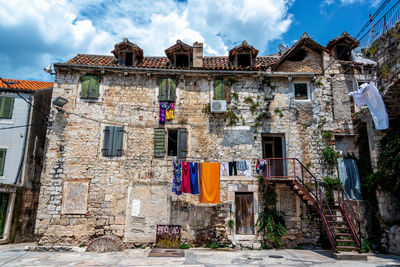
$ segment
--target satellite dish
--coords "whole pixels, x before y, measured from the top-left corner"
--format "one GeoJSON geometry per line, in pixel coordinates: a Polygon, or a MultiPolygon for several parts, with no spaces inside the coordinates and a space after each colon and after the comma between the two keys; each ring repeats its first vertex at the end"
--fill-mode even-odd
{"type": "Polygon", "coordinates": [[[283,53],[284,52],[288,49],[288,46],[287,45],[279,44],[278,46],[279,50],[283,53]]]}
{"type": "Polygon", "coordinates": [[[52,72],[52,67],[50,63],[45,69],[44,67],[44,71],[45,71],[51,74],[52,72]]]}

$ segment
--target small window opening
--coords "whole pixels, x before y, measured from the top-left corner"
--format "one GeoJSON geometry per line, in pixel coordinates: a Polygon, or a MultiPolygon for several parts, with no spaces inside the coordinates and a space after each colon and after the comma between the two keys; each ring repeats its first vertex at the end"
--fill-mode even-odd
{"type": "Polygon", "coordinates": [[[241,67],[246,67],[251,66],[251,55],[249,54],[238,54],[237,56],[238,66],[241,67]]]}
{"type": "Polygon", "coordinates": [[[170,156],[177,156],[178,140],[178,130],[176,129],[169,129],[168,132],[168,140],[167,155],[170,156]]]}
{"type": "Polygon", "coordinates": [[[125,66],[132,66],[133,64],[133,52],[127,52],[126,55],[125,62],[125,66]]]}
{"type": "Polygon", "coordinates": [[[339,60],[350,61],[350,50],[348,46],[344,45],[337,45],[336,48],[336,56],[339,60]]]}
{"type": "Polygon", "coordinates": [[[292,56],[291,56],[289,60],[292,61],[299,62],[297,61],[302,61],[307,55],[307,54],[306,50],[302,49],[301,49],[298,51],[292,56]]]}
{"type": "Polygon", "coordinates": [[[295,100],[308,100],[308,88],[307,83],[297,83],[295,84],[294,85],[294,90],[295,100]]]}
{"type": "Polygon", "coordinates": [[[176,67],[188,67],[189,65],[189,56],[186,54],[176,54],[175,60],[177,61],[175,63],[176,67]]]}

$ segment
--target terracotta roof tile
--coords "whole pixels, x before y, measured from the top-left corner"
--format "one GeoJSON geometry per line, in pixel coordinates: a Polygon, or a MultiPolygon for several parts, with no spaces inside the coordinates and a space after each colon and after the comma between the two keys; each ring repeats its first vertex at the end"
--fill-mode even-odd
{"type": "Polygon", "coordinates": [[[14,79],[2,79],[1,81],[0,79],[0,89],[16,90],[27,91],[32,91],[40,89],[52,88],[54,83],[52,82],[36,81],[18,80],[14,79]],[[4,83],[2,80],[6,81],[4,83]]]}
{"type": "MultiPolygon", "coordinates": [[[[202,68],[197,68],[191,67],[191,69],[219,70],[261,70],[265,69],[269,66],[274,64],[279,58],[271,56],[264,56],[256,57],[255,64],[253,67],[236,67],[231,65],[227,57],[221,56],[216,56],[212,57],[208,56],[205,56],[203,66],[202,68]]],[[[99,66],[112,67],[118,67],[118,63],[114,56],[98,55],[91,55],[79,54],[65,63],[67,64],[78,65],[99,66]]],[[[167,69],[171,69],[175,68],[167,57],[144,57],[141,63],[135,67],[146,68],[167,69]]]]}

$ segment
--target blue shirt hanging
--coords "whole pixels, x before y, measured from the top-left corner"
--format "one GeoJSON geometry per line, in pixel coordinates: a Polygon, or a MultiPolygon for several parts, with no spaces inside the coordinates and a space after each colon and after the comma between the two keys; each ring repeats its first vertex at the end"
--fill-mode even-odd
{"type": "Polygon", "coordinates": [[[196,162],[190,162],[190,182],[191,194],[199,194],[199,189],[198,176],[198,163],[196,162]]]}

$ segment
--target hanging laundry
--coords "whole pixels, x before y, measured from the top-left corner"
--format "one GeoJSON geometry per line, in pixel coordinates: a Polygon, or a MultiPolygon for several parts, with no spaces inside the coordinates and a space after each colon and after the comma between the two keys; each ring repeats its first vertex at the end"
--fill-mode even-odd
{"type": "Polygon", "coordinates": [[[229,174],[229,166],[228,162],[222,162],[224,163],[220,163],[220,176],[228,176],[229,174]]]}
{"type": "Polygon", "coordinates": [[[238,162],[237,165],[237,170],[242,171],[246,170],[247,169],[247,165],[246,161],[242,160],[238,162]]]}
{"type": "Polygon", "coordinates": [[[182,189],[183,193],[189,193],[191,192],[190,183],[190,166],[189,162],[182,161],[182,189]]]}
{"type": "Polygon", "coordinates": [[[365,83],[360,86],[358,90],[350,93],[347,95],[353,96],[355,104],[360,107],[367,105],[369,109],[376,128],[378,130],[384,130],[388,128],[389,124],[388,116],[386,110],[382,97],[379,91],[373,82],[368,83],[370,84],[365,83]]]}
{"type": "Polygon", "coordinates": [[[229,176],[236,175],[237,175],[237,163],[234,161],[230,162],[229,163],[229,176]]]}
{"type": "Polygon", "coordinates": [[[191,194],[199,194],[199,176],[198,163],[194,162],[190,162],[190,184],[191,194]]]}
{"type": "Polygon", "coordinates": [[[260,172],[260,171],[264,171],[266,166],[266,160],[261,159],[257,159],[256,167],[256,171],[258,175],[260,172]]]}
{"type": "Polygon", "coordinates": [[[174,103],[170,103],[167,109],[166,110],[165,115],[166,113],[166,120],[172,120],[174,117],[174,103]]]}
{"type": "Polygon", "coordinates": [[[174,160],[173,163],[173,175],[172,188],[172,192],[176,194],[177,195],[181,195],[182,193],[182,185],[181,166],[181,162],[177,161],[179,160],[174,160]]]}
{"type": "Polygon", "coordinates": [[[344,190],[349,197],[350,199],[361,200],[360,181],[358,170],[356,163],[354,159],[348,159],[338,158],[339,177],[343,185],[344,189],[344,190]]]}
{"type": "Polygon", "coordinates": [[[246,176],[248,178],[252,178],[252,177],[251,161],[247,160],[245,161],[246,165],[246,169],[244,170],[239,170],[238,174],[241,176],[246,176]]]}
{"type": "Polygon", "coordinates": [[[220,203],[220,163],[202,163],[201,166],[201,203],[220,203]]]}
{"type": "Polygon", "coordinates": [[[168,107],[168,102],[160,102],[159,105],[159,123],[161,124],[165,124],[166,116],[166,110],[168,107]]]}

